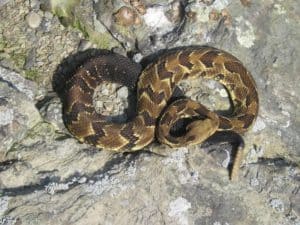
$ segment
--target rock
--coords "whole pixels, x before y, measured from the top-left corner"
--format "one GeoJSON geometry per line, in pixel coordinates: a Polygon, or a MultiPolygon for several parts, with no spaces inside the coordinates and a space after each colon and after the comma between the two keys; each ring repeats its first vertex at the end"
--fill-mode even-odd
{"type": "Polygon", "coordinates": [[[140,22],[139,17],[136,11],[128,7],[124,6],[123,6],[115,13],[114,14],[114,18],[116,23],[123,26],[130,26],[136,24],[138,20],[140,24],[140,22]]]}
{"type": "MultiPolygon", "coordinates": [[[[64,23],[77,26],[74,30],[62,26],[56,16],[51,16],[51,6],[42,0],[39,7],[49,11],[35,31],[28,27],[25,16],[29,14],[30,4],[38,6],[38,2],[19,1],[17,9],[10,0],[0,4],[1,31],[0,36],[0,84],[0,186],[1,190],[0,205],[0,224],[133,224],[215,224],[271,224],[300,225],[299,192],[299,147],[300,142],[299,117],[299,37],[299,24],[297,18],[297,3],[290,1],[261,1],[246,7],[229,0],[199,1],[170,1],[163,3],[157,0],[135,1],[134,5],[143,4],[146,8],[146,14],[138,13],[141,18],[141,26],[117,26],[112,19],[113,13],[123,6],[134,8],[128,1],[83,1],[78,4],[63,4],[59,1],[54,1],[55,12],[64,23]],[[255,79],[260,99],[260,112],[252,130],[243,135],[245,144],[239,182],[229,182],[227,167],[231,164],[234,145],[227,137],[219,143],[209,140],[201,145],[173,149],[155,142],[138,153],[113,153],[80,143],[67,132],[62,121],[61,103],[53,93],[49,82],[64,58],[71,63],[58,70],[57,75],[64,75],[59,71],[68,71],[74,62],[69,55],[95,46],[107,48],[118,47],[118,51],[145,65],[152,62],[159,50],[188,45],[209,45],[221,48],[233,54],[242,61],[255,79]],[[28,81],[21,76],[27,72],[28,81]],[[78,34],[77,29],[84,31],[84,35],[78,34]],[[152,17],[161,15],[161,20],[152,17]]],[[[181,89],[193,99],[201,102],[213,109],[228,110],[229,101],[224,88],[219,83],[199,79],[180,83],[181,89]]],[[[95,95],[95,108],[103,108],[104,115],[115,116],[121,114],[127,104],[124,95],[130,97],[130,93],[120,86],[103,84],[95,95]]],[[[114,122],[124,122],[125,117],[119,116],[114,122]]]]}
{"type": "MultiPolygon", "coordinates": [[[[26,135],[27,131],[32,128],[41,121],[41,118],[39,112],[35,106],[34,102],[29,98],[18,90],[15,86],[7,81],[4,82],[0,80],[0,137],[1,142],[0,151],[2,161],[7,151],[13,146],[13,144],[21,140],[26,135]]],[[[18,85],[18,83],[15,84],[18,85]]]]}
{"type": "Polygon", "coordinates": [[[269,205],[277,211],[280,212],[284,212],[284,203],[279,199],[271,199],[269,203],[269,205]]]}
{"type": "Polygon", "coordinates": [[[63,122],[62,117],[62,106],[60,100],[57,98],[52,98],[42,104],[42,107],[39,109],[40,113],[44,120],[52,124],[57,130],[61,130],[67,132],[65,125],[63,122]]]}
{"type": "MultiPolygon", "coordinates": [[[[0,118],[0,125],[3,126],[11,123],[13,119],[13,110],[6,108],[3,107],[3,109],[1,109],[0,116],[1,120],[0,118]]],[[[4,98],[0,100],[2,101],[1,105],[5,105],[3,104],[7,103],[5,99],[4,98]]]]}
{"type": "Polygon", "coordinates": [[[117,96],[120,98],[126,99],[128,97],[129,91],[128,93],[128,88],[124,87],[122,87],[118,89],[117,92],[117,96]]]}
{"type": "Polygon", "coordinates": [[[184,10],[182,1],[177,0],[164,4],[150,2],[147,4],[143,1],[131,1],[131,5],[123,6],[123,4],[116,4],[111,1],[107,3],[100,1],[96,2],[95,12],[98,21],[113,32],[118,34],[116,37],[119,42],[123,43],[123,47],[130,51],[137,45],[139,50],[145,54],[153,52],[155,48],[163,47],[171,38],[173,41],[177,38],[176,34],[171,32],[173,30],[179,29],[181,23],[183,23],[184,17],[184,10]],[[114,18],[116,14],[111,12],[118,12],[119,8],[123,9],[125,8],[132,13],[122,13],[121,21],[119,13],[116,21],[114,18]],[[125,15],[130,15],[129,20],[125,20],[125,15]],[[120,22],[124,24],[120,27],[120,22]],[[129,26],[123,26],[128,23],[129,26]]]}
{"type": "Polygon", "coordinates": [[[33,12],[31,12],[26,16],[26,20],[29,26],[34,29],[40,26],[42,20],[41,16],[37,13],[33,12]]]}
{"type": "Polygon", "coordinates": [[[18,91],[24,94],[30,99],[33,100],[39,93],[38,89],[37,84],[31,81],[27,80],[19,74],[15,72],[4,68],[0,66],[0,81],[4,81],[14,88],[18,91]]]}
{"type": "Polygon", "coordinates": [[[239,17],[236,19],[239,24],[236,30],[237,39],[240,44],[241,45],[247,48],[249,48],[253,46],[256,38],[254,33],[254,29],[252,24],[248,21],[241,17],[239,17]]]}
{"type": "Polygon", "coordinates": [[[44,16],[43,12],[39,10],[39,1],[18,1],[18,7],[12,6],[13,1],[11,1],[0,8],[1,31],[0,38],[0,65],[11,70],[19,72],[22,76],[35,82],[38,84],[38,92],[44,92],[45,89],[50,89],[51,83],[51,79],[57,67],[65,57],[76,50],[81,37],[76,30],[65,30],[57,17],[44,16]],[[35,28],[31,28],[28,24],[27,20],[32,14],[42,19],[39,26],[35,28]],[[2,48],[1,45],[5,46],[5,52],[2,48]],[[31,4],[35,4],[34,8],[31,8],[31,4]]]}
{"type": "Polygon", "coordinates": [[[78,47],[78,51],[83,51],[93,47],[93,43],[90,42],[86,40],[81,40],[78,47]]]}
{"type": "Polygon", "coordinates": [[[1,7],[8,3],[10,0],[1,0],[0,3],[0,7],[1,7]]]}
{"type": "Polygon", "coordinates": [[[173,26],[172,22],[166,17],[165,12],[165,7],[161,6],[153,6],[155,7],[148,8],[147,13],[143,16],[145,24],[153,29],[157,30],[157,32],[160,32],[165,33],[171,31],[173,26]]]}

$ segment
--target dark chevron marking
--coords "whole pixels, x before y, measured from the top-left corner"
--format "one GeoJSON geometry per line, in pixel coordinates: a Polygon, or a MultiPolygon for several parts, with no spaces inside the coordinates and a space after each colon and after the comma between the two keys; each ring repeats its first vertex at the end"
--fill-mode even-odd
{"type": "MultiPolygon", "coordinates": [[[[234,57],[227,53],[210,47],[201,48],[187,48],[175,51],[171,54],[162,56],[155,62],[144,70],[140,76],[137,90],[138,114],[133,120],[123,124],[117,124],[107,120],[105,116],[96,113],[93,105],[92,96],[96,87],[102,82],[116,82],[132,88],[136,85],[140,71],[140,67],[125,57],[106,51],[101,55],[90,60],[85,64],[67,81],[64,101],[64,120],[71,133],[77,138],[100,148],[109,149],[120,152],[141,149],[153,141],[157,123],[166,131],[170,132],[170,127],[180,118],[189,116],[194,117],[201,116],[209,118],[216,124],[202,123],[214,133],[220,121],[219,130],[231,130],[244,132],[253,122],[257,116],[258,106],[258,98],[254,81],[243,65],[234,57]],[[167,102],[177,83],[184,79],[191,77],[201,76],[221,82],[227,89],[233,103],[233,114],[227,117],[221,117],[216,121],[217,116],[201,105],[197,106],[195,103],[175,101],[170,107],[166,109],[167,102]],[[159,115],[161,120],[157,121],[159,115]],[[201,63],[198,67],[199,60],[201,63]],[[212,71],[216,71],[214,75],[212,71]]],[[[196,134],[191,133],[176,139],[167,133],[164,137],[156,136],[160,141],[171,146],[185,145],[184,140],[190,143],[196,143],[198,138],[203,138],[196,134]]],[[[190,132],[202,131],[200,127],[193,127],[190,132]]]]}
{"type": "Polygon", "coordinates": [[[192,53],[188,51],[186,52],[184,52],[180,53],[179,57],[179,61],[182,66],[183,64],[183,66],[188,68],[190,70],[192,69],[194,65],[189,61],[189,55],[192,53]]]}
{"type": "Polygon", "coordinates": [[[146,88],[143,88],[138,91],[141,93],[142,93],[146,92],[150,99],[153,103],[157,104],[161,103],[161,102],[165,97],[164,92],[155,92],[150,86],[149,84],[146,88]]]}
{"type": "Polygon", "coordinates": [[[143,111],[140,115],[142,116],[146,126],[151,126],[155,125],[156,121],[156,118],[154,118],[150,115],[149,114],[147,111],[143,111]]]}
{"type": "Polygon", "coordinates": [[[157,74],[158,74],[160,79],[162,80],[166,79],[170,79],[173,75],[173,73],[166,70],[165,63],[164,61],[156,65],[157,67],[157,74]]]}
{"type": "Polygon", "coordinates": [[[125,148],[129,148],[129,149],[133,147],[135,143],[139,138],[136,136],[135,135],[133,131],[133,123],[128,123],[130,124],[125,125],[122,129],[120,133],[122,136],[128,140],[129,140],[129,142],[125,147],[125,148]]]}
{"type": "Polygon", "coordinates": [[[211,68],[213,67],[213,63],[215,59],[219,54],[219,52],[217,51],[208,51],[208,52],[201,56],[201,62],[207,67],[211,68]]]}

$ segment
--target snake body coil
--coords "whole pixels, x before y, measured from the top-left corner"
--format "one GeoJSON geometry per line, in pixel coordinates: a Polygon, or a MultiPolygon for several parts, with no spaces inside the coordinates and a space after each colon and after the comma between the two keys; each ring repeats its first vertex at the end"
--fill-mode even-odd
{"type": "Polygon", "coordinates": [[[129,122],[121,124],[109,122],[104,115],[96,113],[93,104],[93,96],[95,88],[103,81],[116,82],[134,87],[134,82],[127,75],[138,72],[129,59],[109,52],[90,60],[80,67],[70,80],[66,83],[64,100],[64,121],[69,131],[79,140],[93,145],[100,148],[117,151],[133,151],[141,149],[151,143],[156,136],[158,140],[173,147],[200,143],[218,130],[230,130],[241,133],[246,131],[256,118],[258,111],[258,97],[254,81],[250,74],[238,59],[228,53],[221,50],[209,47],[186,47],[161,57],[142,71],[137,84],[137,116],[129,122]],[[207,109],[199,103],[186,99],[178,100],[168,105],[169,100],[176,85],[183,79],[192,79],[192,78],[202,77],[218,81],[227,89],[233,105],[233,109],[231,115],[227,117],[218,115],[207,109]],[[170,129],[179,118],[201,117],[201,120],[193,120],[186,128],[186,135],[175,137],[170,134],[170,129]]]}

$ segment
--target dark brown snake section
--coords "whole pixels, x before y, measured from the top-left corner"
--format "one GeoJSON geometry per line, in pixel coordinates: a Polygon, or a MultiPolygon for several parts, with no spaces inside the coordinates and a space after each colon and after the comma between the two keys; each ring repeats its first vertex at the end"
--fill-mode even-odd
{"type": "Polygon", "coordinates": [[[151,143],[156,136],[158,140],[172,147],[183,146],[200,143],[213,134],[218,130],[231,130],[238,133],[246,132],[257,116],[258,110],[258,97],[254,81],[250,74],[238,59],[226,52],[210,47],[187,47],[162,56],[142,71],[137,84],[137,116],[129,122],[121,124],[108,122],[105,116],[96,113],[93,104],[93,95],[96,87],[103,81],[116,82],[133,86],[134,82],[128,78],[128,74],[137,72],[130,60],[117,54],[109,53],[91,59],[82,66],[78,70],[66,84],[63,101],[64,109],[64,120],[68,129],[79,141],[88,143],[100,148],[119,152],[139,150],[151,143]],[[218,115],[210,111],[199,103],[186,99],[178,100],[167,106],[170,98],[176,85],[183,79],[191,79],[202,77],[215,80],[224,85],[230,96],[233,106],[233,113],[227,117],[218,115]],[[179,118],[198,117],[202,118],[190,123],[186,128],[186,135],[175,137],[170,134],[170,129],[179,118]]]}

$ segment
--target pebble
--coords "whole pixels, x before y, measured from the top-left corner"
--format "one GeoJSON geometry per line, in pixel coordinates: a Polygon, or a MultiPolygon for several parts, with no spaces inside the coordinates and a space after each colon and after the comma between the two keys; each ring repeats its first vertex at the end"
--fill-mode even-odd
{"type": "Polygon", "coordinates": [[[120,98],[127,98],[128,96],[128,89],[126,87],[122,87],[120,88],[119,88],[117,92],[117,96],[120,98]]]}
{"type": "Polygon", "coordinates": [[[79,179],[78,182],[80,184],[86,183],[87,182],[87,178],[85,177],[83,177],[79,179]]]}
{"type": "Polygon", "coordinates": [[[226,90],[225,89],[221,89],[219,92],[221,96],[221,97],[226,98],[228,97],[228,94],[226,90]]]}
{"type": "Polygon", "coordinates": [[[114,14],[114,18],[116,23],[121,25],[124,26],[128,26],[139,23],[140,21],[136,18],[138,18],[138,16],[137,12],[133,9],[129,7],[125,6],[123,6],[114,14]]]}
{"type": "Polygon", "coordinates": [[[102,94],[105,95],[109,95],[109,90],[105,88],[105,89],[102,90],[102,94]]]}
{"type": "Polygon", "coordinates": [[[40,4],[39,0],[31,0],[30,3],[30,7],[33,8],[38,8],[40,4]]]}
{"type": "Polygon", "coordinates": [[[133,60],[138,63],[141,62],[142,58],[143,60],[143,55],[140,53],[138,53],[133,56],[133,60]]]}
{"type": "Polygon", "coordinates": [[[83,51],[93,47],[93,43],[89,41],[85,40],[81,40],[79,44],[78,49],[79,51],[83,51]]]}
{"type": "Polygon", "coordinates": [[[29,26],[30,27],[34,29],[38,27],[39,27],[39,26],[41,23],[42,19],[40,15],[34,12],[30,12],[26,17],[26,20],[29,26]]]}
{"type": "Polygon", "coordinates": [[[104,105],[104,108],[108,111],[112,111],[113,109],[113,104],[110,102],[104,102],[103,107],[104,105]]]}
{"type": "Polygon", "coordinates": [[[158,7],[152,7],[147,9],[147,12],[143,17],[145,24],[153,29],[162,29],[166,32],[162,32],[164,33],[169,31],[173,29],[173,23],[166,17],[165,12],[164,13],[165,8],[161,6],[156,6],[158,7]]]}
{"type": "Polygon", "coordinates": [[[96,107],[99,108],[103,108],[103,101],[96,101],[96,107]]]}

